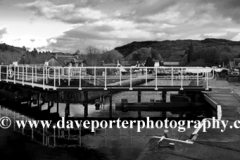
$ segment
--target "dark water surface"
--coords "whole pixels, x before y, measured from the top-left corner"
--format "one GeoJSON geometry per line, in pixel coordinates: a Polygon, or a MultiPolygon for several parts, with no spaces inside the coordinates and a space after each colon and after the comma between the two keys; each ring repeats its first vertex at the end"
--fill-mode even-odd
{"type": "MultiPolygon", "coordinates": [[[[68,160],[75,159],[93,159],[99,160],[103,159],[116,160],[136,160],[152,136],[164,136],[164,128],[160,129],[144,129],[140,132],[137,132],[136,126],[132,129],[119,129],[115,126],[111,129],[98,129],[97,132],[93,133],[81,130],[81,135],[78,130],[74,131],[64,130],[55,130],[55,134],[51,131],[47,132],[40,128],[32,130],[28,128],[24,130],[20,129],[13,125],[8,130],[0,129],[0,159],[16,159],[15,156],[19,159],[57,159],[61,160],[64,159],[68,160]],[[56,140],[55,145],[53,140],[55,135],[56,140]]],[[[121,99],[128,99],[129,102],[137,102],[137,92],[123,92],[113,95],[113,117],[137,117],[137,112],[119,112],[115,111],[115,103],[121,102],[121,99]]],[[[94,105],[89,105],[89,117],[108,117],[108,99],[106,99],[104,105],[100,111],[96,111],[94,105]]],[[[9,109],[1,105],[0,112],[1,116],[9,116],[12,120],[17,119],[28,120],[30,118],[9,109]]],[[[170,137],[183,140],[187,139],[194,129],[189,129],[182,133],[175,129],[168,129],[170,137]]],[[[152,99],[159,100],[161,99],[161,92],[143,92],[142,97],[142,102],[148,102],[152,99]]],[[[239,88],[239,83],[230,83],[223,81],[222,82],[213,80],[209,85],[216,87],[231,87],[238,91],[239,88]]],[[[79,104],[71,104],[70,115],[82,117],[83,115],[83,106],[79,104]]],[[[157,117],[161,114],[158,112],[143,112],[142,115],[147,116],[157,117]]],[[[60,115],[64,116],[65,104],[60,104],[60,115]]],[[[170,82],[161,80],[159,83],[167,84],[170,82]]],[[[56,107],[52,107],[52,112],[56,111],[56,107]]],[[[169,101],[169,95],[166,100],[169,101]]],[[[188,85],[189,81],[184,85],[188,85]]],[[[149,83],[155,83],[154,81],[149,83]]],[[[176,92],[172,92],[173,95],[176,92]]]]}

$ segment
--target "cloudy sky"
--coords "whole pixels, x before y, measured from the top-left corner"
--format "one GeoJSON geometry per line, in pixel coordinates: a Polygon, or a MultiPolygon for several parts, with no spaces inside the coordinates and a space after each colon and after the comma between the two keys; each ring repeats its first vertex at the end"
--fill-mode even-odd
{"type": "Polygon", "coordinates": [[[10,45],[45,50],[68,52],[74,52],[78,49],[83,50],[89,45],[105,49],[111,49],[115,47],[135,41],[158,40],[193,39],[218,38],[223,38],[236,41],[240,41],[240,0],[50,0],[0,0],[0,43],[6,43],[10,45]]]}

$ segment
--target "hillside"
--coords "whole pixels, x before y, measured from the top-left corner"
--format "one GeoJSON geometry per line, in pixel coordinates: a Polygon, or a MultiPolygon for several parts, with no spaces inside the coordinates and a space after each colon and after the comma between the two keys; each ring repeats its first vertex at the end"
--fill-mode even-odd
{"type": "MultiPolygon", "coordinates": [[[[114,50],[103,52],[96,48],[90,46],[90,50],[85,54],[81,54],[78,49],[75,54],[78,54],[81,59],[85,60],[88,64],[92,66],[96,66],[101,65],[103,61],[106,63],[116,63],[118,60],[123,61],[145,61],[149,57],[159,61],[181,61],[188,62],[187,65],[200,65],[209,66],[222,64],[224,63],[226,65],[235,58],[240,56],[240,42],[238,42],[222,39],[207,39],[203,40],[178,40],[168,41],[170,40],[162,41],[152,41],[134,42],[121,46],[115,48],[114,50]]],[[[43,63],[49,58],[56,53],[46,52],[38,52],[35,48],[33,51],[29,51],[24,47],[16,47],[5,44],[0,44],[0,63],[9,64],[14,61],[18,61],[22,63],[31,63],[36,64],[43,63]]],[[[59,54],[68,54],[66,53],[58,53],[59,54]]]]}
{"type": "MultiPolygon", "coordinates": [[[[28,51],[25,47],[19,48],[21,47],[16,47],[8,45],[4,43],[2,44],[0,44],[0,64],[10,64],[15,61],[17,61],[21,64],[42,64],[47,60],[53,55],[56,53],[46,52],[39,52],[35,49],[31,50],[33,51],[28,51]]],[[[63,54],[62,52],[61,54],[63,54]]]]}
{"type": "MultiPolygon", "coordinates": [[[[130,60],[134,59],[135,52],[143,48],[151,48],[157,52],[162,57],[164,61],[171,61],[183,59],[186,53],[188,55],[189,61],[193,62],[201,59],[207,65],[215,65],[223,62],[226,64],[234,58],[240,56],[240,42],[238,42],[222,39],[206,39],[204,40],[180,40],[168,41],[170,40],[162,41],[152,41],[134,42],[114,48],[125,57],[124,58],[128,59],[133,58],[130,60]]],[[[146,49],[146,55],[148,54],[146,49]]]]}

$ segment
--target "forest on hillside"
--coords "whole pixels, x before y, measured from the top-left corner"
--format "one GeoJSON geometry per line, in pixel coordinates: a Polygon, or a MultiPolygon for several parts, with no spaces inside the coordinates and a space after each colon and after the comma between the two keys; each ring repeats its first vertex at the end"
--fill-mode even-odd
{"type": "Polygon", "coordinates": [[[224,63],[226,65],[235,58],[240,58],[240,42],[233,41],[221,39],[206,39],[204,40],[190,40],[158,41],[154,41],[134,42],[121,46],[109,51],[101,50],[97,48],[92,46],[88,46],[85,51],[76,50],[76,52],[74,53],[49,52],[49,51],[44,52],[40,52],[35,49],[29,51],[24,47],[16,47],[5,44],[0,44],[0,63],[9,64],[14,61],[18,61],[25,64],[42,64],[46,61],[52,56],[56,54],[70,54],[77,55],[80,59],[85,61],[87,65],[92,66],[98,66],[102,65],[102,62],[107,63],[115,63],[118,61],[145,61],[149,57],[158,61],[187,61],[187,65],[198,65],[211,66],[220,64],[224,63]]]}

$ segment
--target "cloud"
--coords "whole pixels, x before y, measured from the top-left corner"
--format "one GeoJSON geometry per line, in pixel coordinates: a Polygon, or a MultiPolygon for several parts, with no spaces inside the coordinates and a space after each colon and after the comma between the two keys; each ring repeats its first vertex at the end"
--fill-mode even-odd
{"type": "Polygon", "coordinates": [[[217,38],[224,39],[228,39],[232,40],[239,35],[239,32],[231,32],[229,31],[225,34],[218,33],[212,34],[211,33],[202,35],[203,38],[217,38]]]}
{"type": "Polygon", "coordinates": [[[5,27],[1,27],[0,25],[0,40],[4,34],[7,34],[7,28],[5,27]]]}
{"type": "Polygon", "coordinates": [[[240,23],[240,7],[240,0],[152,0],[81,0],[77,1],[69,0],[55,0],[51,1],[43,0],[36,0],[38,1],[18,5],[23,8],[32,11],[35,15],[56,21],[67,23],[72,26],[70,29],[63,31],[61,35],[45,40],[46,48],[52,50],[68,52],[74,52],[78,49],[84,48],[89,45],[112,48],[121,45],[135,41],[157,40],[192,39],[201,39],[209,37],[214,38],[224,38],[232,40],[240,40],[240,23]]]}
{"type": "Polygon", "coordinates": [[[82,23],[90,21],[98,20],[105,17],[105,15],[100,11],[92,9],[88,7],[83,7],[79,8],[77,7],[73,4],[66,4],[56,5],[48,1],[40,0],[37,1],[29,3],[21,4],[17,5],[25,9],[31,10],[36,15],[45,17],[49,19],[54,19],[68,23],[82,23]]]}
{"type": "Polygon", "coordinates": [[[6,36],[1,40],[8,44],[15,46],[20,47],[26,46],[25,47],[32,50],[34,48],[38,48],[45,47],[52,43],[52,41],[49,41],[49,40],[42,37],[34,37],[30,35],[26,35],[19,37],[13,37],[10,35],[8,35],[6,36]]]}

